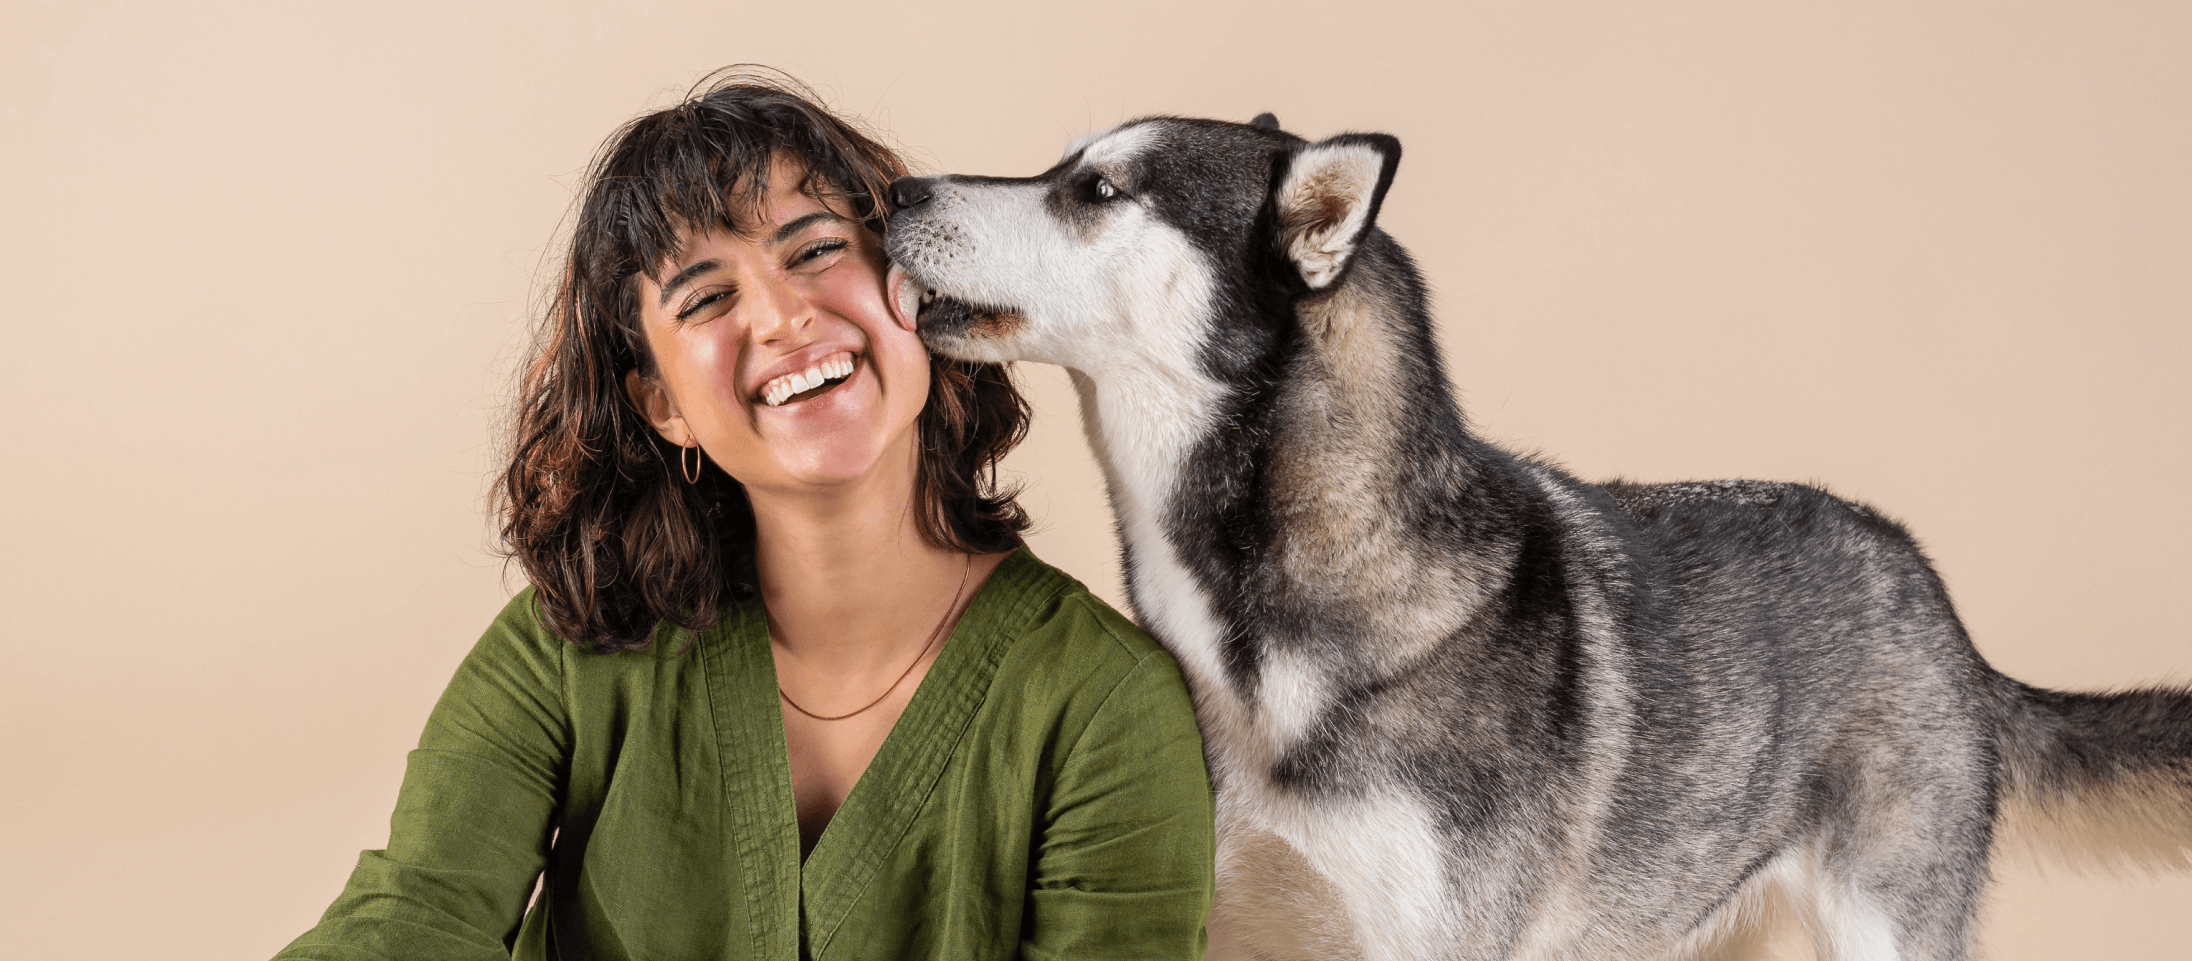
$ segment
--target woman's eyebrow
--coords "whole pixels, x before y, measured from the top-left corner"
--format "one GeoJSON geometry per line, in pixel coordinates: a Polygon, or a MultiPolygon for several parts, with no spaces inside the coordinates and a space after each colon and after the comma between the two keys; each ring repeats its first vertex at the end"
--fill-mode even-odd
{"type": "MultiPolygon", "coordinates": [[[[721,260],[708,259],[687,266],[662,285],[659,292],[658,305],[665,307],[676,291],[700,275],[721,267],[721,260]]],[[[822,210],[812,212],[793,219],[779,227],[771,239],[771,245],[781,244],[804,229],[818,222],[849,223],[847,219],[831,211],[822,210]]]]}
{"type": "Polygon", "coordinates": [[[714,259],[707,259],[693,264],[683,269],[660,287],[658,306],[666,308],[669,300],[676,291],[697,277],[722,266],[721,261],[714,259]]]}
{"type": "Polygon", "coordinates": [[[791,220],[778,228],[771,241],[772,245],[781,244],[800,231],[817,222],[833,222],[840,223],[847,222],[845,218],[827,210],[822,210],[809,213],[791,220]]]}

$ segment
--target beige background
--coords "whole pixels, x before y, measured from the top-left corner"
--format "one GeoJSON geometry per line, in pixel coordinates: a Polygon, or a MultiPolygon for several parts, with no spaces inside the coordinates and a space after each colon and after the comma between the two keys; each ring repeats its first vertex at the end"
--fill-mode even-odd
{"type": "MultiPolygon", "coordinates": [[[[1147,111],[1244,118],[1271,109],[1295,132],[1389,131],[1408,149],[1383,223],[1417,254],[1436,289],[1448,362],[1480,429],[1596,476],[1813,478],[1907,520],[1937,558],[1986,656],[2020,679],[2075,689],[2192,678],[2191,580],[2192,270],[2192,6],[2183,3],[1237,4],[950,5],[646,3],[149,4],[13,2],[0,41],[0,292],[7,376],[0,378],[0,591],[8,666],[0,676],[0,955],[21,959],[265,957],[309,926],[339,889],[359,849],[381,846],[406,752],[448,673],[516,584],[492,557],[483,506],[497,414],[577,173],[612,127],[723,63],[758,60],[787,68],[894,135],[929,170],[1032,174],[1071,136],[1147,111]]],[[[2192,879],[2094,881],[2008,870],[1983,932],[1994,958],[2192,959],[2192,879]]],[[[1027,476],[1040,554],[1116,597],[1109,522],[1058,373],[1029,370],[1039,425],[1011,465],[1027,476]]]]}

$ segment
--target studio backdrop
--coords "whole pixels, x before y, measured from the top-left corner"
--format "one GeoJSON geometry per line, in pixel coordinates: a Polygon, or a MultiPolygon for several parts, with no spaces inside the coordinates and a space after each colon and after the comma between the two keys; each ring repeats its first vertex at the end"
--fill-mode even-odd
{"type": "MultiPolygon", "coordinates": [[[[10,826],[0,887],[0,954],[28,960],[264,958],[315,922],[364,850],[381,846],[407,751],[456,662],[522,580],[500,561],[486,504],[504,410],[585,164],[610,130],[726,63],[764,62],[803,78],[933,172],[1034,174],[1076,136],[1148,112],[1245,119],[1266,110],[1306,137],[1360,129],[1395,134],[1406,150],[1380,223],[1414,253],[1433,286],[1444,361],[1478,430],[1599,479],[1764,478],[1816,482],[1907,522],[1938,564],[1981,651],[2005,673],[2047,687],[2094,689],[2192,678],[2192,377],[2192,4],[2143,2],[1485,3],[738,4],[442,2],[17,3],[0,34],[0,266],[6,375],[0,378],[0,597],[8,668],[0,672],[0,822],[10,826]]],[[[2003,865],[1981,936],[1990,959],[2184,959],[2192,939],[2192,878],[2083,878],[2003,865]]],[[[1123,608],[1109,509],[1061,372],[1023,367],[1037,423],[1009,464],[1039,525],[1032,548],[1123,608]]]]}

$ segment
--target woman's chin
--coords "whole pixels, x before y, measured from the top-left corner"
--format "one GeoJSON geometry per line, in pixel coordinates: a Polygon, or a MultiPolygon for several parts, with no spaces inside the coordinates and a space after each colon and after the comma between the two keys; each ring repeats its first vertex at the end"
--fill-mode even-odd
{"type": "Polygon", "coordinates": [[[863,458],[848,456],[819,458],[785,466],[791,480],[802,487],[817,491],[848,488],[867,480],[879,479],[878,458],[863,458]]]}
{"type": "Polygon", "coordinates": [[[784,493],[823,494],[857,489],[868,483],[911,483],[913,475],[910,436],[915,432],[908,430],[907,443],[892,443],[891,439],[855,431],[837,432],[809,438],[803,442],[780,447],[776,452],[778,482],[786,484],[784,493]],[[904,466],[893,469],[901,461],[904,466]],[[900,456],[891,456],[895,450],[900,456]]]}
{"type": "Polygon", "coordinates": [[[757,411],[758,430],[778,469],[776,473],[795,488],[812,494],[858,486],[864,481],[892,479],[910,484],[917,445],[919,407],[889,403],[871,372],[863,368],[841,386],[810,399],[757,411]]]}

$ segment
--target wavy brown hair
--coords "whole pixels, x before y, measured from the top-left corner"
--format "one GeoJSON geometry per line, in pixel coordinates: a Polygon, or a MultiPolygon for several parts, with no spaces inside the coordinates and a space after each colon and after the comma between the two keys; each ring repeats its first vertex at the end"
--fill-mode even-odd
{"type": "MultiPolygon", "coordinates": [[[[506,554],[523,566],[546,624],[566,639],[602,652],[645,648],[662,622],[698,630],[756,594],[753,515],[742,485],[712,465],[691,485],[675,466],[682,452],[662,438],[630,401],[623,386],[627,370],[657,376],[638,318],[638,277],[676,259],[687,236],[710,227],[746,233],[774,160],[787,159],[806,172],[799,189],[820,201],[844,204],[869,231],[883,233],[888,183],[907,172],[900,158],[789,78],[732,67],[675,106],[636,118],[610,137],[589,168],[567,257],[554,289],[517,397],[511,460],[494,492],[506,554]]],[[[921,449],[915,484],[920,527],[932,544],[961,552],[997,552],[1017,546],[1028,521],[1012,490],[998,486],[996,463],[1025,436],[1029,410],[1004,367],[931,356],[931,387],[917,426],[921,449]]]]}

